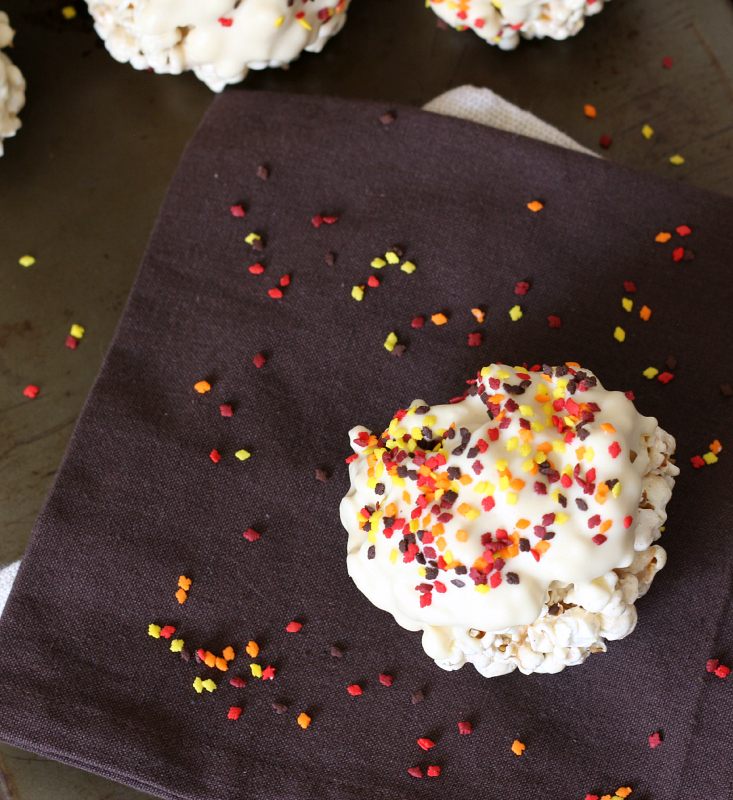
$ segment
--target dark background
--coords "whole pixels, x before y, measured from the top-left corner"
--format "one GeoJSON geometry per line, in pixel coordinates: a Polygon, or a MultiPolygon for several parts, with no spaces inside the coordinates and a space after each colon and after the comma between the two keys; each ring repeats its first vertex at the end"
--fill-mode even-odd
{"type": "MultiPolygon", "coordinates": [[[[6,141],[0,164],[0,564],[20,557],[86,396],[110,342],[161,201],[181,153],[213,96],[193,75],[159,76],[116,63],[100,44],[85,13],[66,23],[58,10],[67,3],[5,1],[2,6],[18,33],[10,54],[29,82],[19,135],[6,141]],[[76,353],[62,346],[73,321],[84,325],[88,332],[76,353]],[[41,386],[41,395],[31,403],[21,393],[28,382],[41,386]],[[28,270],[18,266],[18,258],[30,252],[38,262],[28,270]]],[[[564,42],[523,42],[516,52],[504,53],[467,32],[437,30],[435,17],[420,0],[353,0],[346,28],[318,55],[305,54],[289,69],[250,74],[243,86],[281,91],[317,93],[420,105],[447,89],[467,83],[490,88],[551,123],[612,160],[712,190],[733,195],[733,7],[723,0],[613,0],[577,37],[564,42]],[[586,120],[581,109],[586,102],[598,107],[598,119],[586,120]],[[615,139],[609,152],[596,146],[602,132],[615,139]],[[640,136],[644,122],[656,129],[651,142],[640,136]],[[676,168],[667,159],[677,152],[687,159],[676,168]],[[671,71],[661,67],[664,55],[674,59],[671,71]]],[[[0,794],[18,800],[131,798],[143,795],[5,746],[0,749],[0,794]]]]}

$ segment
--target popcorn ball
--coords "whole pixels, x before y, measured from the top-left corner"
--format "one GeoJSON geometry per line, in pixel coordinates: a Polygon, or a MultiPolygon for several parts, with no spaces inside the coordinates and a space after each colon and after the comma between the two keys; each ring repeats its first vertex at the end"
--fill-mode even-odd
{"type": "MultiPolygon", "coordinates": [[[[0,52],[0,156],[4,155],[3,140],[13,136],[22,125],[17,115],[25,104],[25,81],[20,71],[4,53],[0,52]]],[[[0,50],[11,45],[15,32],[10,28],[7,14],[0,12],[0,50]]]]}
{"type": "Polygon", "coordinates": [[[351,489],[341,502],[341,520],[349,535],[347,565],[350,576],[365,596],[408,630],[421,630],[424,650],[441,668],[454,671],[470,661],[487,678],[513,671],[554,673],[606,649],[606,640],[621,639],[632,632],[638,619],[634,601],[643,596],[666,561],[666,551],[657,544],[678,469],[670,459],[676,443],[651,417],[641,416],[625,393],[606,391],[592,373],[571,362],[563,366],[527,369],[494,364],[481,370],[465,396],[432,408],[420,399],[396,413],[383,433],[376,435],[360,425],[349,432],[357,456],[350,464],[351,489]]]}
{"type": "Polygon", "coordinates": [[[429,0],[430,5],[437,15],[447,23],[460,30],[469,28],[490,43],[498,45],[502,50],[510,50],[518,47],[520,35],[526,39],[550,37],[559,41],[575,35],[583,28],[586,16],[598,13],[603,9],[604,0],[501,0],[429,0]]]}
{"type": "Polygon", "coordinates": [[[177,74],[190,69],[214,91],[220,91],[228,84],[242,81],[249,69],[284,66],[298,57],[302,51],[319,52],[330,37],[338,32],[344,24],[349,0],[217,0],[88,0],[89,9],[95,21],[95,28],[113,57],[120,62],[128,62],[138,69],[152,69],[156,72],[177,74]]]}

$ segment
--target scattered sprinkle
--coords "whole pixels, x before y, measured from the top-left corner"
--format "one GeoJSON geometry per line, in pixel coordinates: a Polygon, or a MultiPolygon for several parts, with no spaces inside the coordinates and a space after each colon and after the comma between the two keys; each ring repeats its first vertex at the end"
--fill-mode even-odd
{"type": "Polygon", "coordinates": [[[391,686],[393,682],[393,676],[383,673],[379,675],[379,680],[381,684],[387,687],[391,686]]]}
{"type": "Polygon", "coordinates": [[[219,408],[222,417],[233,417],[233,408],[229,405],[221,405],[219,408]]]}
{"type": "Polygon", "coordinates": [[[462,735],[468,735],[472,733],[473,729],[471,723],[467,721],[459,721],[458,723],[459,733],[462,735]]]}
{"type": "Polygon", "coordinates": [[[392,124],[396,119],[395,115],[391,112],[387,112],[379,117],[379,121],[385,126],[392,124]]]}
{"type": "Polygon", "coordinates": [[[70,335],[79,340],[83,338],[85,331],[84,327],[80,325],[76,324],[72,324],[70,331],[70,335]]]}
{"type": "Polygon", "coordinates": [[[468,342],[469,346],[478,346],[482,344],[482,333],[473,333],[468,335],[468,342]]]}
{"type": "Polygon", "coordinates": [[[667,372],[663,372],[657,376],[657,379],[664,384],[668,384],[674,377],[673,373],[667,372]]]}
{"type": "Polygon", "coordinates": [[[518,321],[523,315],[520,305],[514,305],[509,311],[509,315],[513,321],[518,321]]]}
{"type": "Polygon", "coordinates": [[[667,232],[659,232],[655,238],[655,241],[659,243],[665,243],[671,239],[671,233],[667,232]]]}
{"type": "Polygon", "coordinates": [[[29,267],[36,263],[36,259],[32,256],[28,255],[23,255],[19,260],[19,264],[24,267],[29,267]]]}
{"type": "Polygon", "coordinates": [[[422,778],[423,776],[422,770],[418,767],[412,767],[407,770],[410,775],[416,778],[422,778]]]}
{"type": "Polygon", "coordinates": [[[388,336],[384,343],[384,348],[391,352],[393,351],[398,340],[396,334],[392,331],[388,336]]]}
{"type": "Polygon", "coordinates": [[[193,683],[193,687],[198,694],[202,693],[203,689],[203,683],[201,678],[197,676],[194,681],[193,683]]]}
{"type": "Polygon", "coordinates": [[[484,323],[485,313],[478,308],[472,308],[471,312],[479,323],[484,323]]]}
{"type": "Polygon", "coordinates": [[[261,241],[261,237],[256,233],[252,232],[245,237],[245,241],[247,244],[254,245],[254,242],[261,241]]]}
{"type": "Polygon", "coordinates": [[[511,747],[512,752],[519,756],[521,756],[526,748],[526,746],[518,740],[515,740],[511,747]]]}
{"type": "Polygon", "coordinates": [[[264,267],[259,263],[255,263],[257,264],[252,265],[248,268],[251,274],[262,274],[264,271],[264,267]]]}
{"type": "Polygon", "coordinates": [[[260,538],[260,534],[254,530],[255,529],[250,528],[243,533],[243,537],[249,542],[253,542],[260,538]]]}
{"type": "Polygon", "coordinates": [[[311,718],[303,711],[297,718],[297,722],[300,727],[304,729],[307,729],[311,722],[311,718]]]}
{"type": "Polygon", "coordinates": [[[224,649],[222,655],[226,662],[234,660],[235,656],[235,652],[231,646],[229,646],[224,649]]]}
{"type": "Polygon", "coordinates": [[[364,294],[364,286],[354,286],[351,292],[351,297],[360,302],[363,298],[364,294]]]}
{"type": "Polygon", "coordinates": [[[170,650],[173,652],[181,652],[183,649],[185,643],[183,639],[172,639],[170,646],[170,650]]]}
{"type": "Polygon", "coordinates": [[[622,328],[617,326],[614,331],[614,337],[617,341],[622,342],[626,339],[626,333],[622,328]]]}
{"type": "Polygon", "coordinates": [[[724,679],[729,675],[731,671],[729,667],[723,665],[719,665],[713,673],[718,677],[724,679]]]}
{"type": "Polygon", "coordinates": [[[380,285],[380,281],[379,280],[376,276],[373,275],[368,278],[367,284],[371,287],[376,288],[380,285]]]}
{"type": "Polygon", "coordinates": [[[350,695],[355,696],[359,696],[363,693],[361,688],[358,684],[355,684],[347,686],[347,690],[350,695]]]}
{"type": "Polygon", "coordinates": [[[256,176],[262,180],[267,180],[269,177],[269,171],[267,167],[263,165],[259,165],[256,171],[256,176]]]}
{"type": "Polygon", "coordinates": [[[275,287],[276,288],[269,289],[268,292],[269,296],[270,296],[275,299],[279,299],[283,297],[283,293],[279,288],[275,287]]]}
{"type": "Polygon", "coordinates": [[[561,319],[557,316],[551,315],[548,316],[548,320],[550,328],[560,328],[562,324],[561,319]]]}
{"type": "Polygon", "coordinates": [[[282,703],[276,702],[272,702],[271,707],[279,714],[283,714],[288,710],[288,706],[282,703]]]}
{"type": "Polygon", "coordinates": [[[202,686],[209,692],[213,692],[217,687],[216,683],[211,679],[207,679],[202,682],[202,686]]]}
{"type": "Polygon", "coordinates": [[[686,225],[681,225],[676,228],[676,232],[682,237],[684,237],[691,234],[691,228],[686,225]]]}
{"type": "Polygon", "coordinates": [[[203,394],[211,390],[211,386],[208,382],[204,380],[205,381],[200,381],[194,385],[194,389],[199,393],[203,394]]]}
{"type": "Polygon", "coordinates": [[[167,639],[170,639],[173,634],[176,630],[175,626],[166,625],[161,628],[160,633],[160,637],[167,639]]]}
{"type": "Polygon", "coordinates": [[[263,680],[273,680],[275,675],[276,668],[270,665],[268,665],[263,671],[261,676],[263,680]]]}
{"type": "Polygon", "coordinates": [[[527,204],[527,207],[532,211],[536,213],[544,207],[542,203],[536,200],[535,200],[527,204]]]}
{"type": "Polygon", "coordinates": [[[685,160],[681,155],[677,154],[670,157],[669,161],[674,165],[681,165],[685,163],[685,160]]]}
{"type": "Polygon", "coordinates": [[[335,645],[330,646],[330,652],[332,657],[335,657],[339,658],[343,657],[343,653],[342,649],[335,645]]]}
{"type": "Polygon", "coordinates": [[[23,391],[23,395],[30,398],[34,398],[38,395],[40,390],[39,387],[31,384],[25,387],[23,391]]]}
{"type": "Polygon", "coordinates": [[[243,461],[249,459],[251,455],[251,453],[244,449],[241,449],[237,451],[236,450],[235,455],[239,460],[243,461]]]}
{"type": "Polygon", "coordinates": [[[637,290],[635,283],[630,281],[625,281],[623,285],[626,292],[633,293],[635,293],[637,290]]]}
{"type": "Polygon", "coordinates": [[[286,631],[291,633],[300,631],[299,630],[303,627],[302,624],[295,621],[291,621],[286,627],[286,631]]]}
{"type": "Polygon", "coordinates": [[[411,700],[412,704],[416,704],[424,700],[424,694],[422,690],[418,690],[411,695],[411,700]]]}
{"type": "Polygon", "coordinates": [[[607,149],[611,146],[613,139],[604,133],[600,138],[599,143],[600,146],[607,149]]]}
{"type": "Polygon", "coordinates": [[[438,766],[433,765],[428,767],[427,772],[428,777],[436,777],[440,775],[441,770],[442,769],[438,766]]]}
{"type": "Polygon", "coordinates": [[[649,744],[650,748],[654,749],[660,745],[662,741],[659,732],[656,732],[648,737],[649,744]]]}
{"type": "Polygon", "coordinates": [[[654,133],[654,129],[646,123],[641,130],[642,135],[648,140],[652,137],[654,133]]]}
{"type": "Polygon", "coordinates": [[[160,638],[161,632],[161,626],[156,625],[151,623],[148,628],[148,634],[154,638],[160,638]]]}
{"type": "Polygon", "coordinates": [[[659,374],[659,370],[653,367],[648,367],[643,373],[644,377],[650,380],[654,378],[659,374]]]}
{"type": "Polygon", "coordinates": [[[651,315],[652,311],[648,306],[644,305],[640,310],[639,314],[641,319],[645,321],[648,321],[651,315]]]}
{"type": "Polygon", "coordinates": [[[530,284],[525,281],[520,281],[515,285],[514,293],[521,296],[526,295],[530,288],[530,284]]]}
{"type": "Polygon", "coordinates": [[[667,69],[671,69],[673,65],[673,61],[671,57],[667,56],[665,56],[662,60],[663,67],[667,69]]]}
{"type": "Polygon", "coordinates": [[[215,463],[217,463],[221,460],[221,456],[217,450],[213,449],[209,455],[210,459],[215,463]]]}
{"type": "Polygon", "coordinates": [[[375,257],[377,258],[373,259],[370,265],[374,268],[379,269],[383,268],[387,262],[379,257],[375,257]]]}
{"type": "Polygon", "coordinates": [[[61,12],[65,19],[68,20],[74,19],[77,15],[76,7],[69,5],[62,8],[61,12]]]}
{"type": "Polygon", "coordinates": [[[239,719],[243,709],[240,707],[231,706],[228,712],[228,719],[235,720],[239,719]]]}
{"type": "Polygon", "coordinates": [[[250,666],[251,672],[254,677],[261,678],[262,676],[262,667],[255,663],[251,663],[250,666]]]}
{"type": "Polygon", "coordinates": [[[231,27],[233,23],[233,19],[232,18],[220,17],[218,21],[222,27],[231,27]]]}
{"type": "Polygon", "coordinates": [[[411,322],[411,327],[414,328],[421,328],[424,324],[425,321],[423,317],[415,317],[411,322]]]}
{"type": "Polygon", "coordinates": [[[322,469],[317,468],[315,471],[316,480],[326,483],[328,480],[328,475],[326,471],[322,469]]]}
{"type": "Polygon", "coordinates": [[[622,298],[622,305],[624,309],[628,312],[632,311],[633,306],[633,302],[631,299],[627,298],[622,298]]]}
{"type": "Polygon", "coordinates": [[[180,605],[184,603],[188,597],[187,592],[182,588],[180,588],[176,591],[175,596],[180,605]]]}
{"type": "Polygon", "coordinates": [[[246,686],[246,682],[240,677],[233,677],[229,682],[233,687],[238,688],[243,688],[246,686]]]}
{"type": "Polygon", "coordinates": [[[584,114],[589,118],[593,119],[597,117],[597,110],[595,106],[588,104],[584,104],[584,114]]]}
{"type": "Polygon", "coordinates": [[[230,206],[230,212],[233,217],[241,218],[245,216],[245,210],[241,204],[240,204],[230,206]]]}
{"type": "Polygon", "coordinates": [[[250,657],[255,658],[259,652],[259,648],[258,644],[254,641],[249,641],[248,645],[246,646],[245,651],[250,657]]]}
{"type": "Polygon", "coordinates": [[[431,316],[431,320],[435,325],[439,326],[447,323],[448,319],[443,313],[437,313],[431,316]]]}
{"type": "Polygon", "coordinates": [[[401,265],[400,269],[406,273],[410,274],[414,272],[416,268],[415,264],[409,261],[406,261],[401,265]]]}
{"type": "Polygon", "coordinates": [[[418,746],[423,750],[427,751],[433,748],[435,744],[432,740],[425,738],[419,738],[417,741],[418,746]]]}
{"type": "Polygon", "coordinates": [[[253,359],[253,363],[258,369],[262,367],[266,362],[266,358],[262,354],[258,353],[253,359]]]}

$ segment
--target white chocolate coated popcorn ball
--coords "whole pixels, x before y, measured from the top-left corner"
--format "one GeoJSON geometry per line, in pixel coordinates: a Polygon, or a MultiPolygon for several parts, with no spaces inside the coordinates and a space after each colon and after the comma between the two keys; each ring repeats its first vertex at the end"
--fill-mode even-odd
{"type": "Polygon", "coordinates": [[[517,47],[520,35],[527,39],[548,37],[559,40],[565,39],[578,33],[583,28],[585,17],[601,12],[605,0],[514,0],[429,0],[429,4],[438,16],[451,26],[460,30],[470,28],[487,41],[509,51],[517,47]]]}
{"type": "Polygon", "coordinates": [[[652,418],[641,416],[625,393],[606,391],[591,372],[572,362],[559,367],[523,368],[495,364],[481,369],[466,395],[434,408],[420,400],[397,412],[381,435],[358,426],[349,433],[357,457],[350,464],[351,489],[341,503],[341,520],[348,533],[348,573],[365,596],[408,630],[422,630],[424,651],[442,668],[453,671],[469,661],[486,677],[513,671],[554,673],[585,660],[589,653],[606,651],[605,641],[626,637],[637,624],[635,601],[646,593],[657,571],[665,565],[666,551],[656,545],[678,469],[670,460],[675,441],[652,418]]]}
{"type": "Polygon", "coordinates": [[[87,0],[98,33],[113,57],[120,62],[128,62],[137,69],[152,69],[156,72],[177,74],[190,69],[214,91],[221,91],[226,85],[243,80],[249,70],[284,66],[298,57],[302,51],[320,52],[327,40],[344,26],[349,0],[216,0],[87,0]]]}
{"type": "MultiPolygon", "coordinates": [[[[19,69],[14,65],[6,54],[0,52],[0,156],[3,156],[3,139],[14,136],[21,125],[18,114],[25,104],[25,81],[19,69]]],[[[10,27],[7,14],[0,12],[0,50],[12,44],[14,32],[10,27]]]]}

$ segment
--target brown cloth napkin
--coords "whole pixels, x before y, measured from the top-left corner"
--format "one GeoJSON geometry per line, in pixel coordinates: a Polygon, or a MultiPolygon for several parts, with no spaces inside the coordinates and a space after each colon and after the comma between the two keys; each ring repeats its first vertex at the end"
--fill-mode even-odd
{"type": "Polygon", "coordinates": [[[633,798],[727,797],[733,780],[733,681],[706,672],[708,658],[731,664],[731,401],[719,388],[731,381],[731,200],[508,133],[408,108],[396,108],[389,123],[380,104],[234,91],[218,97],[185,154],[166,199],[119,329],[81,418],[0,623],[0,738],[165,797],[192,800],[358,800],[578,798],[633,787],[633,798]],[[514,364],[577,361],[594,371],[607,388],[635,391],[638,407],[677,437],[680,474],[663,539],[670,560],[638,607],[640,622],[634,634],[561,674],[481,678],[470,665],[455,673],[442,672],[422,651],[419,635],[403,630],[362,596],[348,579],[338,505],[347,488],[348,429],[357,423],[382,431],[395,410],[418,397],[435,404],[461,393],[477,368],[496,360],[514,364]],[[149,624],[173,625],[189,650],[237,651],[227,673],[182,658],[146,632],[149,624]],[[396,244],[417,267],[413,274],[369,264],[396,244]],[[273,681],[253,677],[245,647],[253,639],[261,646],[256,663],[277,668],[273,681]],[[717,464],[695,469],[689,461],[716,439],[724,444],[717,464]],[[663,370],[669,355],[678,361],[669,384],[641,376],[647,366],[663,370]],[[357,302],[350,293],[372,274],[382,282],[357,302]],[[173,597],[181,573],[194,581],[183,606],[173,597]],[[440,777],[412,778],[407,768],[440,765],[440,777]],[[397,358],[382,346],[392,330],[407,350],[397,358]],[[216,691],[195,693],[195,677],[215,679],[216,691]],[[262,252],[245,243],[251,231],[261,236],[262,252]],[[415,742],[422,736],[437,743],[427,754],[415,742]],[[471,721],[474,733],[460,736],[457,721],[471,721]],[[313,718],[307,731],[295,722],[301,711],[313,718]],[[468,347],[468,334],[482,332],[483,345],[468,347]],[[516,738],[527,746],[520,758],[509,749],[516,738]],[[449,318],[440,328],[428,320],[438,311],[449,318]],[[267,294],[289,275],[279,300],[267,294]],[[530,282],[526,296],[514,295],[517,281],[530,282]],[[226,718],[231,705],[244,709],[238,721],[226,718]],[[487,311],[483,325],[470,314],[474,306],[487,311]],[[664,741],[653,750],[646,740],[658,731],[664,741]],[[517,303],[524,313],[515,323],[507,312],[517,303]],[[241,536],[250,527],[262,535],[251,543],[241,536]],[[241,203],[248,214],[235,218],[229,207],[241,203]],[[213,387],[203,395],[193,389],[202,379],[213,387]],[[379,683],[380,672],[395,678],[389,689],[379,683]],[[660,230],[674,234],[667,243],[654,242],[660,230]],[[637,293],[625,295],[623,281],[635,281],[637,293]],[[612,337],[617,325],[627,332],[623,344],[612,337]],[[547,315],[559,316],[562,328],[549,328],[547,315]],[[353,698],[346,689],[357,682],[364,694],[353,698]],[[638,316],[642,304],[653,310],[648,322],[638,316]],[[409,324],[418,315],[429,321],[419,330],[409,324]],[[624,295],[634,300],[632,313],[621,308],[624,295]],[[296,634],[285,631],[292,620],[304,624],[296,634]],[[247,681],[243,689],[228,684],[235,675],[247,681]],[[315,215],[339,218],[315,227],[315,215]],[[526,207],[535,199],[545,206],[535,214],[526,207]]]}

